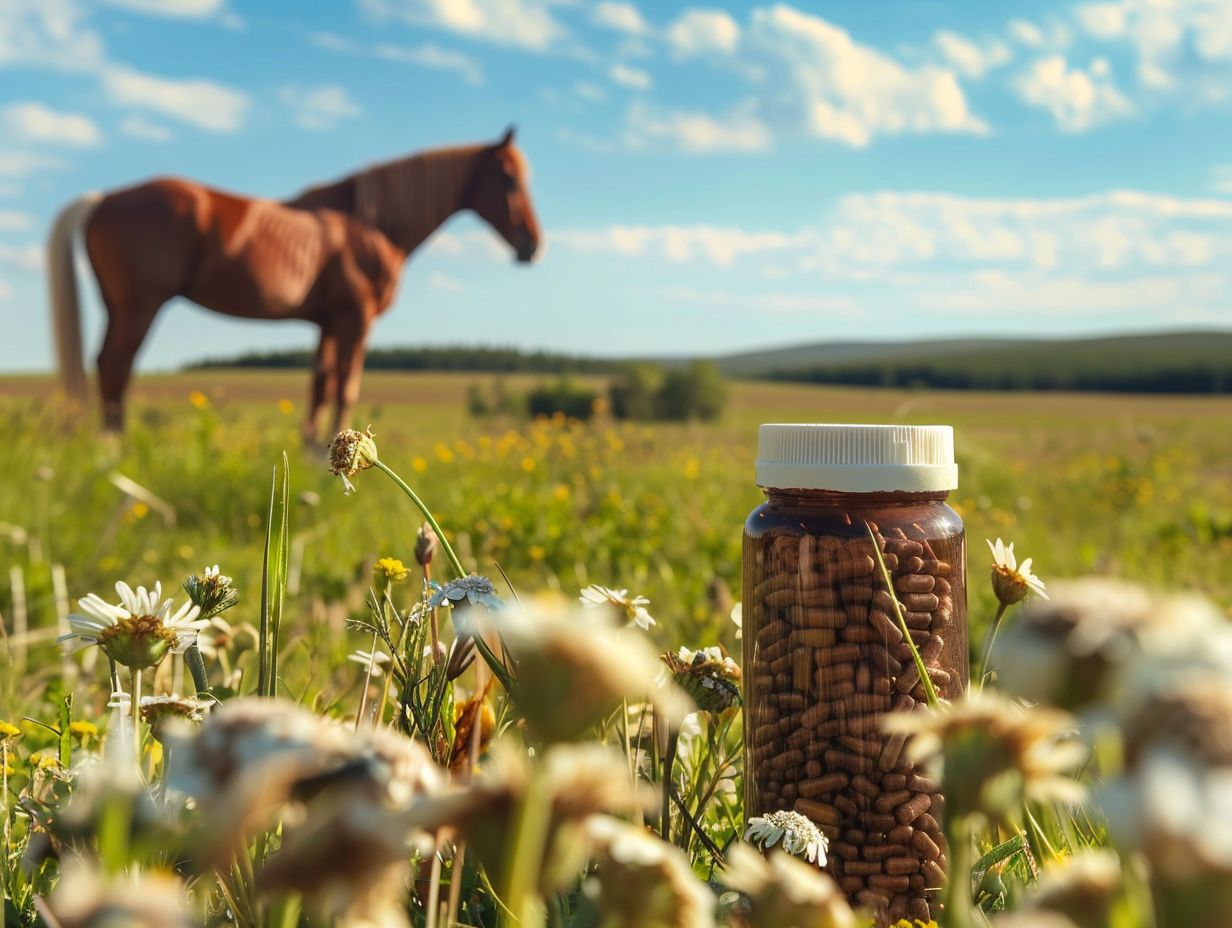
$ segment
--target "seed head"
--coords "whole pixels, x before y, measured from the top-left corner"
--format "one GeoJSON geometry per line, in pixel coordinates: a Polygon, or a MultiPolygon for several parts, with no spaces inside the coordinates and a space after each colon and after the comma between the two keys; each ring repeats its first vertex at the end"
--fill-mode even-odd
{"type": "Polygon", "coordinates": [[[418,564],[423,567],[428,566],[431,562],[440,541],[429,523],[425,522],[418,531],[414,555],[418,564]]]}
{"type": "Polygon", "coordinates": [[[343,478],[347,494],[355,489],[348,479],[358,473],[371,467],[378,461],[378,451],[370,428],[362,432],[349,429],[338,433],[329,446],[330,469],[332,473],[343,478]]]}

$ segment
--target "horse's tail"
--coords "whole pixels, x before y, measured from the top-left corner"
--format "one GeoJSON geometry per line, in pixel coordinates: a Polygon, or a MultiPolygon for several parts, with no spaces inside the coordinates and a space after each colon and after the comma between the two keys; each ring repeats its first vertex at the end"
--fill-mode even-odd
{"type": "Polygon", "coordinates": [[[65,206],[53,222],[47,244],[48,281],[59,370],[64,389],[70,397],[85,400],[87,393],[87,376],[84,368],[78,286],[75,273],[74,256],[74,242],[77,232],[87,220],[101,197],[99,193],[87,193],[65,206]]]}

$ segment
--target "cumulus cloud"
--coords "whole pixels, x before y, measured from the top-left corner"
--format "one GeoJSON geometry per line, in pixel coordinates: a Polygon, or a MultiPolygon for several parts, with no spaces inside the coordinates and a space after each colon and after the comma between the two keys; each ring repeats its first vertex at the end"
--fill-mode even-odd
{"type": "Polygon", "coordinates": [[[43,266],[43,250],[41,246],[34,244],[14,246],[0,243],[0,264],[13,266],[21,270],[30,271],[39,271],[43,266]]]}
{"type": "Polygon", "coordinates": [[[171,18],[194,19],[207,19],[223,15],[225,11],[225,0],[104,0],[108,5],[118,7],[145,14],[171,18]]]}
{"type": "Polygon", "coordinates": [[[23,177],[40,171],[61,170],[68,166],[62,159],[41,153],[21,150],[6,150],[0,149],[0,177],[23,177]]]}
{"type": "Polygon", "coordinates": [[[616,83],[637,90],[646,91],[652,87],[652,78],[646,71],[630,67],[616,62],[609,70],[609,76],[616,83]]]}
{"type": "Polygon", "coordinates": [[[989,40],[982,43],[975,42],[948,30],[940,30],[934,34],[933,43],[946,62],[963,76],[976,80],[983,78],[988,72],[1009,62],[1013,56],[1008,46],[997,40],[989,40]]]}
{"type": "Polygon", "coordinates": [[[626,144],[633,149],[666,145],[684,153],[705,154],[720,152],[759,152],[770,147],[772,140],[770,131],[754,112],[751,105],[742,105],[723,115],[715,116],[701,112],[663,109],[638,102],[632,105],[627,113],[626,144]]]}
{"type": "Polygon", "coordinates": [[[28,101],[11,105],[0,112],[0,125],[10,139],[18,141],[55,144],[81,148],[97,147],[102,141],[102,133],[94,122],[83,114],[69,113],[54,110],[39,102],[28,101]]]}
{"type": "Polygon", "coordinates": [[[592,13],[592,21],[598,25],[634,36],[643,35],[649,31],[649,27],[636,6],[631,3],[606,0],[596,5],[592,13]]]}
{"type": "Polygon", "coordinates": [[[1015,88],[1021,99],[1029,105],[1047,110],[1061,130],[1069,132],[1082,132],[1133,113],[1134,107],[1113,83],[1108,62],[1102,58],[1095,58],[1087,68],[1069,66],[1064,56],[1059,54],[1037,59],[1015,79],[1015,88]]]}
{"type": "Polygon", "coordinates": [[[876,135],[915,132],[985,133],[988,126],[971,112],[954,71],[933,67],[908,68],[884,53],[854,40],[847,31],[825,20],[784,5],[754,10],[746,39],[749,53],[765,73],[763,108],[776,114],[777,118],[814,136],[858,147],[867,146],[876,135]]]}
{"type": "Polygon", "coordinates": [[[85,24],[85,14],[73,0],[4,0],[0,5],[0,65],[11,64],[29,65],[66,71],[88,71],[100,65],[104,59],[103,43],[96,32],[85,24]]]}
{"type": "Polygon", "coordinates": [[[0,301],[6,301],[12,298],[14,291],[12,287],[5,280],[0,280],[0,301]]]}
{"type": "Polygon", "coordinates": [[[730,15],[720,10],[702,9],[688,9],[666,30],[665,39],[677,55],[686,57],[711,53],[728,54],[735,51],[740,40],[741,32],[740,27],[730,15]]]}
{"type": "Polygon", "coordinates": [[[18,231],[30,228],[33,224],[33,217],[26,213],[4,210],[0,210],[0,231],[18,231]]]}
{"type": "Polygon", "coordinates": [[[103,89],[109,100],[120,105],[149,110],[207,131],[223,133],[236,131],[242,126],[249,106],[248,97],[240,91],[208,79],[174,79],[145,73],[123,66],[109,66],[102,71],[103,89]]]}
{"type": "Polygon", "coordinates": [[[120,125],[121,131],[128,136],[145,141],[158,142],[170,142],[174,137],[173,133],[166,127],[139,114],[135,114],[125,118],[120,125]]]}
{"type": "Polygon", "coordinates": [[[295,122],[302,128],[312,131],[332,130],[341,120],[359,117],[363,113],[349,96],[344,88],[336,83],[312,86],[285,86],[278,91],[278,99],[291,110],[295,122]]]}
{"type": "Polygon", "coordinates": [[[791,234],[774,231],[751,231],[738,228],[705,225],[677,226],[612,225],[600,230],[577,230],[554,233],[554,242],[567,249],[589,253],[610,253],[632,257],[655,256],[677,263],[698,261],[724,266],[748,256],[797,249],[807,243],[808,234],[791,234]]]}
{"type": "Polygon", "coordinates": [[[371,15],[383,19],[395,18],[414,25],[427,25],[497,44],[514,46],[533,51],[544,51],[566,35],[566,30],[550,13],[551,0],[359,0],[360,6],[371,15]]]}

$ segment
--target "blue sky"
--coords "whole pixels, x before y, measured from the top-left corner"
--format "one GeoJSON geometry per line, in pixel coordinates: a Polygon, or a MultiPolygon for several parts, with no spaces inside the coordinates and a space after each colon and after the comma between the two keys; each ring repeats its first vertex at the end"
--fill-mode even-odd
{"type": "MultiPolygon", "coordinates": [[[[375,345],[481,343],[603,354],[709,353],[804,341],[1004,334],[1056,335],[1232,324],[1232,0],[1105,0],[1075,3],[846,2],[750,5],[550,0],[342,0],[327,4],[271,0],[0,0],[0,371],[51,368],[41,241],[57,208],[81,192],[119,187],[155,174],[180,174],[235,191],[279,198],[372,161],[438,145],[495,138],[511,122],[533,168],[532,191],[550,246],[542,262],[523,268],[477,219],[458,216],[409,263],[397,303],[376,327],[375,345]]],[[[177,301],[165,310],[139,362],[142,369],[166,369],[205,355],[313,344],[311,326],[236,322],[177,301]]],[[[91,291],[85,309],[91,356],[101,332],[103,310],[91,291]]]]}

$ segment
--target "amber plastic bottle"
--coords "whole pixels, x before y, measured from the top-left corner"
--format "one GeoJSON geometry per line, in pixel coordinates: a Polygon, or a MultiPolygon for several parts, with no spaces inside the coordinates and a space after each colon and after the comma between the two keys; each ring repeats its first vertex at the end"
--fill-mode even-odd
{"type": "Polygon", "coordinates": [[[906,760],[903,735],[886,735],[880,724],[885,712],[910,711],[926,701],[925,688],[903,632],[904,623],[938,695],[952,699],[964,690],[968,677],[964,528],[945,498],[956,485],[952,428],[942,426],[770,425],[760,427],[757,479],[767,498],[747,519],[744,538],[744,658],[746,722],[746,815],[792,809],[810,818],[831,840],[826,868],[853,902],[873,912],[881,925],[906,917],[927,921],[944,879],[945,860],[939,787],[906,760]],[[882,564],[889,575],[894,597],[887,590],[882,564]]]}

